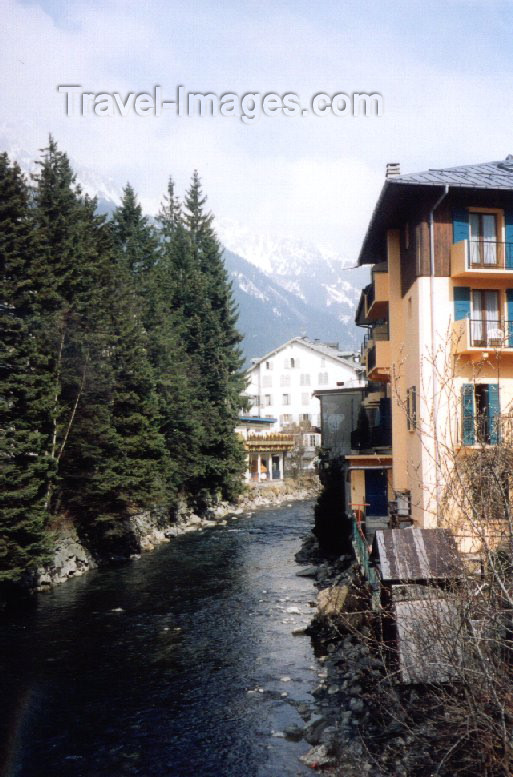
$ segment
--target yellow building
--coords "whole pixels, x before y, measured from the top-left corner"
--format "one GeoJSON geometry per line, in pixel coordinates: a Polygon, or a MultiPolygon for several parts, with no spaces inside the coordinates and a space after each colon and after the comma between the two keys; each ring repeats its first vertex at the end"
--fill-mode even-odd
{"type": "MultiPolygon", "coordinates": [[[[387,451],[373,443],[355,446],[349,460],[352,504],[365,504],[369,515],[377,502],[382,513],[385,499],[415,526],[426,528],[450,525],[463,551],[479,550],[470,527],[486,505],[482,499],[493,468],[502,494],[508,493],[510,464],[503,442],[511,442],[513,387],[513,156],[503,161],[400,175],[397,165],[388,165],[387,177],[370,222],[359,257],[359,263],[372,265],[372,282],[362,291],[356,322],[368,329],[362,352],[370,386],[365,404],[370,423],[377,408],[388,400],[391,412],[392,446],[387,451]]],[[[505,528],[490,507],[493,519],[489,523],[500,536],[505,528]]]]}

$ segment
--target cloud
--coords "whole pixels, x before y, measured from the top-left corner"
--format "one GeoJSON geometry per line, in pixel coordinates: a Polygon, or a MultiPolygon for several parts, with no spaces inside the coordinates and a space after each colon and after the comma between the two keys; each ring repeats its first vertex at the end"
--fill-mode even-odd
{"type": "Polygon", "coordinates": [[[107,2],[27,3],[3,0],[0,39],[0,121],[8,122],[16,141],[33,153],[45,143],[50,130],[80,166],[89,166],[121,186],[130,179],[148,210],[156,210],[170,172],[183,191],[195,166],[201,172],[211,208],[221,217],[242,221],[254,230],[304,238],[333,248],[350,259],[355,256],[381,186],[386,161],[400,161],[403,172],[500,158],[513,150],[511,142],[512,108],[508,99],[512,62],[508,45],[502,46],[512,4],[493,3],[487,11],[478,4],[457,2],[403,3],[350,2],[222,4],[198,0],[189,4],[107,2]],[[158,82],[171,95],[178,83],[197,91],[295,91],[305,100],[318,91],[380,91],[386,108],[382,118],[263,117],[250,127],[235,118],[128,118],[66,117],[57,84],[76,83],[94,91],[148,91],[158,82]],[[444,14],[444,31],[439,26],[440,13],[444,14]]]}

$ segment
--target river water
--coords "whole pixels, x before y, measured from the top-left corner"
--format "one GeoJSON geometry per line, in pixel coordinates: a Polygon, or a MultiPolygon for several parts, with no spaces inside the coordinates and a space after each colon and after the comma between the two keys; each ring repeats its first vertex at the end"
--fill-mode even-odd
{"type": "Polygon", "coordinates": [[[293,560],[302,536],[312,528],[313,504],[305,501],[229,521],[229,525],[179,537],[137,561],[115,569],[92,572],[40,596],[36,607],[0,620],[0,777],[224,777],[285,777],[312,774],[297,759],[309,746],[277,736],[287,727],[303,724],[298,709],[311,702],[317,669],[309,638],[290,633],[310,621],[313,581],[295,575],[299,568],[293,560]],[[299,615],[286,609],[299,608],[299,615]]]}

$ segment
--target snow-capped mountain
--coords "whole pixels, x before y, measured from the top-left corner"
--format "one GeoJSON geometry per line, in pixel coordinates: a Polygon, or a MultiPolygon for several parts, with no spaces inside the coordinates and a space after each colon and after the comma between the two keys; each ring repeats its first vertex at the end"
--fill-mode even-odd
{"type": "Polygon", "coordinates": [[[225,249],[224,254],[225,264],[233,287],[234,297],[239,309],[239,329],[244,335],[243,348],[247,363],[254,357],[262,356],[276,347],[295,336],[306,335],[326,341],[339,342],[341,348],[353,349],[357,347],[360,336],[356,334],[354,327],[342,323],[329,310],[314,307],[276,282],[268,275],[243,258],[225,249]]]}
{"type": "Polygon", "coordinates": [[[348,260],[328,250],[302,241],[290,239],[281,239],[269,235],[252,233],[249,229],[235,222],[222,219],[215,224],[222,243],[231,251],[243,257],[254,265],[276,284],[309,305],[327,311],[342,324],[348,326],[354,333],[353,324],[356,307],[362,286],[367,283],[368,273],[367,268],[353,268],[348,260]]]}

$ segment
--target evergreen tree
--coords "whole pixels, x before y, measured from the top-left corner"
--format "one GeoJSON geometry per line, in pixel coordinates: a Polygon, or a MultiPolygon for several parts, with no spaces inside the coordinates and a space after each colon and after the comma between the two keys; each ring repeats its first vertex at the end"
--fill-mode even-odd
{"type": "Polygon", "coordinates": [[[123,294],[117,294],[115,308],[118,324],[115,354],[115,370],[120,379],[117,383],[118,399],[114,404],[116,429],[122,434],[131,466],[128,481],[149,503],[156,501],[163,503],[173,495],[178,487],[177,466],[173,461],[166,446],[168,434],[164,400],[169,397],[167,367],[177,348],[172,322],[166,321],[158,275],[158,240],[155,230],[143,214],[132,187],[127,184],[120,207],[114,212],[111,226],[115,243],[116,271],[123,294]],[[144,482],[148,490],[144,494],[144,482]]]}
{"type": "Polygon", "coordinates": [[[156,271],[156,291],[155,298],[159,306],[159,324],[154,331],[155,343],[153,358],[156,373],[162,420],[162,428],[169,451],[177,466],[177,477],[180,490],[193,494],[204,481],[204,467],[202,457],[202,448],[205,431],[205,422],[200,372],[196,351],[200,337],[200,311],[205,299],[199,284],[200,276],[193,266],[191,244],[182,221],[180,204],[175,196],[173,180],[171,178],[157,219],[160,229],[160,256],[156,271]]]}
{"type": "Polygon", "coordinates": [[[56,474],[49,493],[49,506],[54,513],[70,512],[83,534],[100,543],[107,537],[124,535],[127,511],[163,501],[166,452],[159,432],[152,377],[148,362],[146,338],[140,318],[133,278],[116,256],[112,231],[95,212],[96,202],[82,196],[67,158],[51,140],[42,160],[34,199],[40,257],[47,269],[41,282],[40,304],[48,323],[43,347],[49,355],[54,383],[53,431],[49,452],[56,474]]]}
{"type": "Polygon", "coordinates": [[[205,401],[209,416],[209,435],[204,453],[207,459],[207,479],[212,488],[219,488],[226,497],[232,497],[240,487],[240,477],[244,468],[244,457],[241,442],[234,436],[234,429],[240,408],[243,404],[242,393],[245,387],[245,379],[242,370],[243,361],[240,346],[242,338],[237,329],[237,313],[231,288],[224,265],[221,248],[212,226],[213,215],[205,211],[206,199],[202,192],[199,176],[195,170],[185,201],[184,220],[192,246],[194,267],[201,273],[205,294],[198,351],[205,401]]]}
{"type": "Polygon", "coordinates": [[[46,517],[45,502],[49,461],[45,455],[51,431],[50,405],[51,382],[44,355],[38,351],[38,334],[41,329],[41,319],[36,315],[35,300],[38,291],[32,280],[34,238],[29,209],[29,192],[18,166],[10,163],[6,154],[0,154],[0,327],[2,331],[0,346],[0,379],[2,386],[0,397],[0,583],[18,583],[35,568],[44,554],[46,517]]]}

